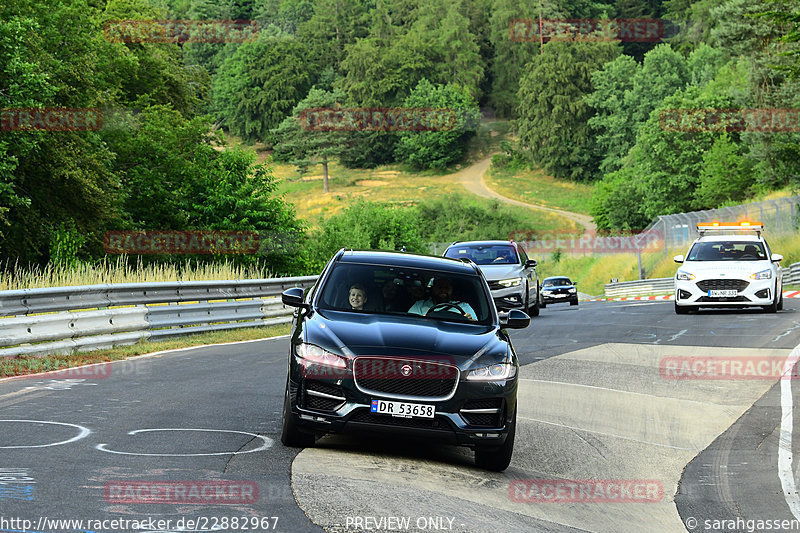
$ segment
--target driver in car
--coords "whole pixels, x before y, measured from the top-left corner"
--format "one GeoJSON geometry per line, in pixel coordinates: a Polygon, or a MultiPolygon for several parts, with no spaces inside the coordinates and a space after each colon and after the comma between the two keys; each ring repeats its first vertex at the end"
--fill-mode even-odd
{"type": "Polygon", "coordinates": [[[450,279],[437,277],[434,280],[432,287],[432,298],[417,301],[408,311],[409,314],[425,315],[435,306],[444,311],[449,309],[451,312],[461,314],[471,320],[476,320],[477,314],[469,304],[464,302],[460,302],[452,299],[453,288],[450,279]]]}

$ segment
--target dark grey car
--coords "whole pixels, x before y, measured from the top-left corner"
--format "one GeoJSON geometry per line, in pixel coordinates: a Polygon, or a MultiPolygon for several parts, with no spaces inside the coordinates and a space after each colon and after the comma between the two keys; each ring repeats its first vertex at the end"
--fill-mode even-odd
{"type": "Polygon", "coordinates": [[[490,240],[488,241],[477,241],[455,242],[445,250],[444,256],[457,259],[466,258],[474,262],[478,265],[489,285],[493,299],[498,310],[520,309],[527,312],[530,316],[539,316],[539,282],[536,270],[537,261],[529,259],[522,246],[513,241],[490,240]]]}
{"type": "Polygon", "coordinates": [[[546,278],[542,281],[542,286],[540,298],[541,302],[541,307],[545,308],[547,304],[568,302],[572,305],[578,305],[578,293],[576,287],[577,283],[564,276],[554,276],[546,278]]]}

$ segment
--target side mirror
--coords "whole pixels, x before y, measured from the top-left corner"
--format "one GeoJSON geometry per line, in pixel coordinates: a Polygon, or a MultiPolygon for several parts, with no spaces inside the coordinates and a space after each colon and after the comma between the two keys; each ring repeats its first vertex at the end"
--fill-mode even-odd
{"type": "Polygon", "coordinates": [[[299,308],[308,308],[308,304],[304,302],[304,288],[294,287],[296,288],[291,288],[284,291],[281,296],[282,303],[289,306],[299,308]]]}
{"type": "Polygon", "coordinates": [[[538,264],[537,260],[529,259],[525,261],[524,266],[525,268],[532,267],[536,267],[538,264]]]}
{"type": "Polygon", "coordinates": [[[779,262],[783,260],[784,258],[781,254],[777,254],[773,253],[771,256],[771,261],[774,262],[779,262]]]}
{"type": "Polygon", "coordinates": [[[573,281],[572,284],[573,286],[577,286],[578,284],[578,282],[577,281],[573,281]]]}
{"type": "Polygon", "coordinates": [[[677,255],[672,259],[677,263],[683,263],[685,258],[683,255],[677,255]]]}
{"type": "Polygon", "coordinates": [[[531,319],[525,312],[514,309],[509,311],[505,317],[500,319],[501,326],[511,329],[522,329],[528,327],[531,319]]]}

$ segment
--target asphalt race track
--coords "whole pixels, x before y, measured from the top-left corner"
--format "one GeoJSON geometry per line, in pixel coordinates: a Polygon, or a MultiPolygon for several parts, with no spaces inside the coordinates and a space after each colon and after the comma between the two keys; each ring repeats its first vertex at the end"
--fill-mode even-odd
{"type": "Polygon", "coordinates": [[[280,417],[286,373],[287,338],[188,349],[84,369],[65,376],[3,380],[0,389],[0,532],[156,531],[473,531],[800,531],[799,463],[792,458],[800,446],[799,381],[779,378],[782,373],[795,377],[800,341],[800,299],[786,299],[784,310],[774,315],[753,310],[705,311],[699,314],[674,315],[672,302],[585,302],[577,307],[549,305],[528,329],[511,332],[521,363],[520,407],[514,456],[510,468],[499,475],[474,468],[470,450],[398,439],[330,436],[301,451],[280,445],[280,417]],[[62,519],[84,523],[54,523],[62,519]]]}

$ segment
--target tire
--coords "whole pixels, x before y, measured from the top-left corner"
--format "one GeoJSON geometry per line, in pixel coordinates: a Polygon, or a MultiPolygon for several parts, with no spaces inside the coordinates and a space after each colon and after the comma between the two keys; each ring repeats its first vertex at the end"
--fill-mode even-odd
{"type": "Polygon", "coordinates": [[[546,306],[547,304],[542,300],[541,299],[539,307],[542,309],[546,308],[546,306]]]}
{"type": "Polygon", "coordinates": [[[675,313],[681,315],[690,313],[689,312],[689,308],[680,306],[678,306],[676,302],[674,305],[675,311],[675,313]]]}
{"type": "Polygon", "coordinates": [[[580,304],[579,303],[577,299],[570,301],[570,305],[572,306],[576,306],[580,304]]]}
{"type": "Polygon", "coordinates": [[[316,439],[314,434],[302,432],[297,428],[294,416],[291,412],[289,402],[289,398],[288,381],[285,394],[282,421],[282,426],[281,441],[284,446],[291,447],[310,447],[314,445],[316,439]]]}
{"type": "Polygon", "coordinates": [[[535,317],[539,316],[539,308],[538,289],[534,298],[534,302],[533,306],[528,306],[530,297],[529,292],[526,288],[526,310],[531,317],[535,317]]]}
{"type": "Polygon", "coordinates": [[[510,464],[513,451],[516,423],[516,408],[509,425],[509,430],[504,444],[500,446],[476,446],[475,451],[475,463],[477,467],[487,470],[498,472],[505,470],[510,464]]]}
{"type": "Polygon", "coordinates": [[[782,290],[781,292],[779,301],[777,305],[777,311],[781,311],[783,308],[783,301],[782,290]]]}
{"type": "Polygon", "coordinates": [[[768,313],[775,313],[778,311],[779,307],[779,300],[782,300],[782,293],[780,296],[776,295],[776,297],[775,301],[771,304],[767,306],[764,306],[764,310],[768,313]]]}

